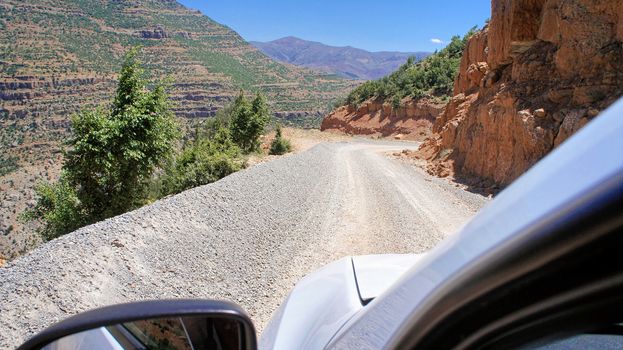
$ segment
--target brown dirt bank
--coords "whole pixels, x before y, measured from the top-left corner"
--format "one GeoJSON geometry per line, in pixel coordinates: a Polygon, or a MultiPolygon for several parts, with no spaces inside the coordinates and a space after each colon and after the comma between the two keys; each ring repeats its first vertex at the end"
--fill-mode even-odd
{"type": "Polygon", "coordinates": [[[372,99],[365,102],[357,108],[346,106],[340,107],[325,117],[321,125],[321,131],[336,131],[353,135],[367,135],[385,137],[392,136],[402,139],[420,141],[431,135],[432,126],[436,119],[443,111],[444,103],[426,99],[413,100],[409,99],[403,100],[400,107],[395,108],[389,103],[372,99]]]}

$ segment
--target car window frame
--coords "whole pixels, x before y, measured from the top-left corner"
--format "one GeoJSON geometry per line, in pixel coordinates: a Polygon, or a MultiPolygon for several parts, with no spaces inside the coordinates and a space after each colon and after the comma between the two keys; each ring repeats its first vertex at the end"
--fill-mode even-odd
{"type": "Polygon", "coordinates": [[[623,246],[623,174],[590,193],[571,210],[563,210],[551,214],[553,220],[548,225],[540,224],[523,240],[509,244],[508,249],[497,251],[465,271],[463,276],[445,290],[438,291],[441,304],[449,300],[461,300],[445,310],[438,305],[431,307],[428,314],[412,325],[395,348],[509,348],[548,338],[555,338],[597,329],[621,320],[615,318],[623,316],[623,259],[618,259],[617,248],[623,246]],[[612,270],[590,279],[589,272],[582,275],[579,270],[568,271],[573,265],[580,269],[582,263],[592,263],[604,271],[610,263],[612,270]],[[495,319],[484,317],[485,313],[490,313],[500,295],[503,300],[498,307],[503,309],[505,300],[516,300],[518,304],[506,306],[495,319]],[[531,293],[541,292],[553,289],[551,294],[522,305],[518,302],[531,293]],[[557,287],[560,282],[550,277],[565,273],[566,285],[557,287]],[[469,324],[473,324],[466,333],[459,333],[469,324]],[[543,309],[548,309],[551,314],[543,316],[543,309]],[[548,270],[548,264],[559,263],[548,270]],[[453,343],[452,334],[458,338],[453,343]],[[577,280],[573,276],[573,272],[577,272],[577,280]],[[559,310],[564,305],[568,305],[566,309],[559,310]],[[594,299],[599,296],[603,302],[594,299]],[[426,325],[430,330],[423,330],[426,325]]]}

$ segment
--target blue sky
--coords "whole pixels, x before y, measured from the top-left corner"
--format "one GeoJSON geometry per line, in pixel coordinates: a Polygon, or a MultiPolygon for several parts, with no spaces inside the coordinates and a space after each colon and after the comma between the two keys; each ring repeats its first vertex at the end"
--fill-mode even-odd
{"type": "Polygon", "coordinates": [[[187,7],[200,10],[209,17],[235,30],[247,40],[268,41],[291,35],[308,40],[319,41],[330,45],[341,46],[348,45],[372,51],[432,51],[442,48],[452,35],[458,34],[462,35],[474,25],[482,26],[486,19],[490,17],[490,0],[309,0],[305,1],[283,0],[178,0],[187,7]]]}

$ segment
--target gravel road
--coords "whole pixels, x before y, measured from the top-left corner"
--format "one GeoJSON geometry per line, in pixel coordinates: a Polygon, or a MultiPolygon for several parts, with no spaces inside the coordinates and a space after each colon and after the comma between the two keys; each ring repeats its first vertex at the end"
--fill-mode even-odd
{"type": "Polygon", "coordinates": [[[165,298],[220,298],[237,302],[250,313],[260,331],[291,288],[302,276],[329,262],[347,255],[386,253],[424,252],[467,221],[487,201],[484,197],[460,190],[443,180],[430,177],[418,169],[387,157],[384,153],[417,147],[415,143],[356,141],[350,142],[322,143],[303,153],[288,156],[241,171],[213,184],[193,189],[129,213],[84,228],[48,243],[0,269],[0,349],[13,348],[35,332],[72,314],[100,306],[134,300],[165,298]]]}

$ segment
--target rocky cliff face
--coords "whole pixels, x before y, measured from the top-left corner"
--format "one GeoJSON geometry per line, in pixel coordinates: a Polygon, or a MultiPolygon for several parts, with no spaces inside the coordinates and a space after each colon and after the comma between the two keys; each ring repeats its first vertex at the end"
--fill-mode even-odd
{"type": "Polygon", "coordinates": [[[376,100],[368,100],[359,107],[343,106],[335,110],[322,120],[321,131],[330,130],[343,132],[349,134],[382,136],[383,137],[392,136],[403,139],[422,140],[431,134],[432,125],[443,110],[445,104],[427,99],[405,100],[399,108],[394,108],[391,104],[376,100]]]}
{"type": "Polygon", "coordinates": [[[493,0],[490,25],[471,38],[463,55],[459,74],[455,81],[454,96],[433,127],[435,134],[420,147],[420,156],[430,160],[429,172],[446,175],[456,172],[477,177],[489,184],[508,184],[597,115],[623,93],[623,2],[608,0],[493,0]]]}

